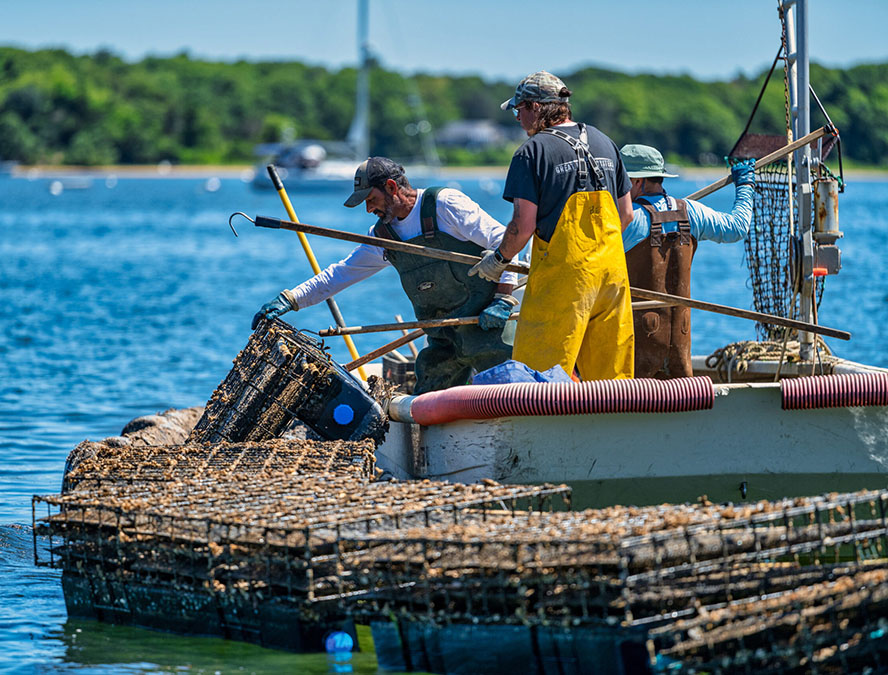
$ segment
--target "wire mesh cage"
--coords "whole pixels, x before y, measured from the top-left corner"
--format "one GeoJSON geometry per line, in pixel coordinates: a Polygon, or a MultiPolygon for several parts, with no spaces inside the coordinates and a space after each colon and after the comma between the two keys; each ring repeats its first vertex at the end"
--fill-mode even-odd
{"type": "MultiPolygon", "coordinates": [[[[888,590],[883,581],[888,570],[887,492],[867,492],[736,506],[691,505],[609,509],[576,513],[488,514],[486,520],[439,528],[419,528],[396,533],[376,532],[339,545],[344,572],[364,579],[365,593],[351,595],[355,612],[371,621],[390,615],[409,626],[422,625],[443,635],[450,625],[530,626],[537,630],[563,630],[579,641],[587,630],[624,629],[611,634],[610,643],[599,634],[600,649],[613,652],[643,631],[649,667],[661,666],[669,672],[783,672],[815,663],[838,672],[864,662],[885,664],[888,590]]],[[[430,642],[427,636],[413,641],[411,650],[430,642]]]]}
{"type": "Polygon", "coordinates": [[[87,492],[109,487],[158,484],[162,483],[169,488],[178,480],[186,477],[191,481],[206,478],[214,480],[236,477],[327,474],[350,475],[368,480],[375,476],[375,444],[371,440],[352,441],[274,440],[255,442],[158,446],[119,446],[101,442],[84,441],[72,450],[67,459],[62,492],[76,491],[87,492]]]}
{"type": "Polygon", "coordinates": [[[567,487],[537,486],[466,485],[428,482],[380,483],[371,481],[374,471],[373,440],[328,442],[287,440],[160,447],[119,447],[98,443],[82,443],[71,455],[65,493],[33,498],[35,563],[63,569],[62,581],[69,614],[188,633],[219,635],[297,651],[323,650],[323,635],[334,629],[355,632],[346,597],[359,586],[343,574],[337,551],[344,538],[407,527],[448,525],[509,503],[514,508],[534,500],[540,508],[554,496],[567,497],[567,487]],[[47,536],[47,546],[38,546],[37,536],[47,536]]]}
{"type": "Polygon", "coordinates": [[[234,366],[207,403],[206,410],[189,437],[187,443],[257,441],[280,437],[295,420],[301,420],[323,438],[331,440],[382,439],[387,428],[386,416],[379,405],[352,375],[333,360],[325,350],[323,344],[279,319],[262,322],[233,362],[234,366]]]}
{"type": "Polygon", "coordinates": [[[215,634],[298,650],[321,649],[318,630],[356,620],[372,624],[383,661],[394,668],[449,672],[456,658],[471,662],[478,639],[498,644],[496,652],[533,661],[542,672],[590,660],[621,664],[615,672],[850,672],[865,666],[888,667],[888,490],[735,504],[707,503],[570,511],[567,486],[469,485],[427,481],[373,482],[372,442],[277,441],[141,449],[85,443],[70,472],[68,493],[33,498],[36,563],[61,568],[69,613],[170,628],[187,632],[213,625],[215,634]],[[36,547],[38,535],[48,536],[48,547],[36,547]]]}

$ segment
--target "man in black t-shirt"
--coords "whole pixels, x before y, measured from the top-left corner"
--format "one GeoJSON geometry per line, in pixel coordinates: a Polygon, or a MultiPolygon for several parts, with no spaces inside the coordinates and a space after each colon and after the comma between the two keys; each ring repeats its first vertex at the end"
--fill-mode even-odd
{"type": "Polygon", "coordinates": [[[513,97],[502,104],[502,109],[511,109],[530,138],[514,154],[506,180],[503,198],[514,203],[513,217],[497,250],[491,251],[469,272],[496,279],[510,259],[520,252],[532,235],[534,240],[531,268],[517,328],[512,357],[540,371],[560,363],[569,374],[576,368],[583,380],[631,378],[633,374],[633,321],[621,231],[632,220],[631,185],[615,143],[596,128],[571,121],[570,92],[559,78],[542,70],[521,80],[513,97]]]}

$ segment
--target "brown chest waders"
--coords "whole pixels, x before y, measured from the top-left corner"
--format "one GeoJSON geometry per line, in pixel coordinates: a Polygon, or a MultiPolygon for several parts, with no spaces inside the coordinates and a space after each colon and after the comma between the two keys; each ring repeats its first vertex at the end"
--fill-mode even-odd
{"type": "MultiPolygon", "coordinates": [[[[675,210],[659,211],[642,197],[635,201],[649,213],[651,221],[650,236],[626,253],[630,285],[636,287],[690,298],[691,267],[697,244],[696,239],[691,235],[686,202],[675,198],[675,210]],[[679,231],[663,233],[663,223],[676,222],[679,231]]],[[[634,313],[635,345],[635,377],[665,379],[692,376],[691,352],[690,307],[668,307],[634,313]]]]}

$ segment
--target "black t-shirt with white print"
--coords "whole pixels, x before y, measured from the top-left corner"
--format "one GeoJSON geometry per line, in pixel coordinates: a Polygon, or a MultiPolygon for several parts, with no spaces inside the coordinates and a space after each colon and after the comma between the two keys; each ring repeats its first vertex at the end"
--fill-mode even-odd
{"type": "MultiPolygon", "coordinates": [[[[519,197],[537,204],[537,235],[545,241],[549,241],[566,202],[576,189],[577,181],[577,155],[573,148],[564,140],[548,133],[537,133],[526,141],[513,155],[506,180],[503,198],[510,202],[519,197]]],[[[592,125],[585,125],[589,149],[605,177],[606,187],[617,203],[618,198],[629,192],[631,185],[617,148],[611,139],[592,125]]],[[[579,138],[579,126],[574,124],[555,127],[575,138],[579,138]]]]}

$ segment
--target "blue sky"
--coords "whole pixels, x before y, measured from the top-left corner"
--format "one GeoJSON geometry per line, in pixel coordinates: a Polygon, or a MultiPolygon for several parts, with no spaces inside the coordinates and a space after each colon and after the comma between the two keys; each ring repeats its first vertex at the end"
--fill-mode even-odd
{"type": "MultiPolygon", "coordinates": [[[[681,1],[623,0],[532,0],[370,0],[370,45],[386,66],[403,72],[471,73],[514,81],[540,68],[563,74],[584,65],[596,65],[630,72],[687,73],[706,79],[728,78],[738,73],[753,75],[770,65],[779,44],[776,0],[685,0],[681,1]]],[[[168,55],[187,49],[192,56],[217,60],[298,60],[336,67],[356,62],[356,0],[303,0],[252,2],[241,0],[7,0],[0,3],[0,44],[32,48],[60,45],[81,54],[104,46],[132,61],[149,54],[168,55]]],[[[888,22],[888,0],[857,0],[852,3],[810,0],[811,59],[832,66],[888,61],[888,41],[883,34],[888,22]]]]}

